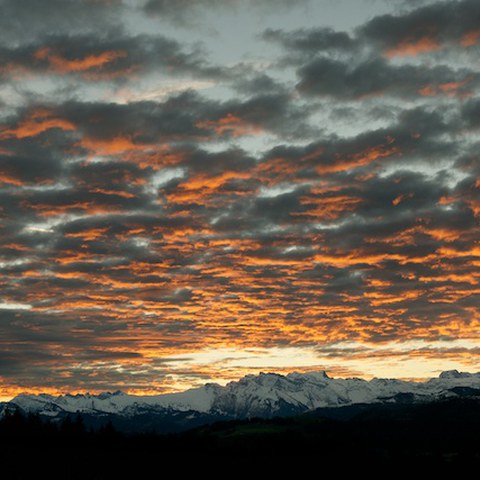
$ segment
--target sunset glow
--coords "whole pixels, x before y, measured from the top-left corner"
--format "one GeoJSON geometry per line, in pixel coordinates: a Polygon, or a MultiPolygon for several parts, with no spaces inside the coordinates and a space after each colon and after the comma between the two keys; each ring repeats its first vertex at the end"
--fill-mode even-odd
{"type": "Polygon", "coordinates": [[[60,3],[46,0],[44,9],[25,9],[24,2],[0,0],[6,14],[0,21],[0,239],[0,401],[22,392],[51,393],[119,390],[139,394],[176,391],[213,381],[225,383],[249,373],[327,370],[331,376],[426,378],[446,369],[480,370],[480,171],[479,146],[480,113],[478,61],[480,50],[480,3],[475,0],[417,2],[344,1],[352,7],[352,18],[344,18],[344,8],[326,0],[276,2],[180,2],[174,14],[163,1],[93,2],[89,0],[65,1],[60,21],[52,12],[60,3]]]}

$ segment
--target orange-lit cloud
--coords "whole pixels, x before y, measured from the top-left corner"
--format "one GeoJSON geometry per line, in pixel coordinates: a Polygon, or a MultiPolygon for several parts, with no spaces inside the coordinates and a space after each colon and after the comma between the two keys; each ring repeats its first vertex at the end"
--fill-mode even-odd
{"type": "Polygon", "coordinates": [[[294,213],[297,216],[313,216],[319,219],[335,220],[343,214],[353,211],[362,201],[361,199],[355,197],[351,197],[343,195],[339,195],[325,196],[323,195],[316,198],[314,197],[306,196],[301,199],[301,203],[310,207],[307,211],[294,213]]]}
{"type": "Polygon", "coordinates": [[[401,202],[413,197],[415,195],[412,193],[405,193],[407,194],[402,194],[398,196],[394,199],[392,200],[392,204],[395,206],[399,205],[401,202]]]}
{"type": "Polygon", "coordinates": [[[97,156],[114,155],[137,150],[148,150],[147,146],[140,144],[136,144],[131,137],[123,137],[119,136],[113,138],[102,140],[104,139],[98,139],[87,137],[83,138],[80,143],[81,146],[89,150],[93,156],[97,156]]]}
{"type": "Polygon", "coordinates": [[[21,186],[25,183],[22,180],[15,176],[1,171],[1,166],[0,168],[0,183],[2,183],[17,186],[21,186]]]}
{"type": "Polygon", "coordinates": [[[216,135],[222,136],[226,134],[232,135],[234,137],[239,137],[251,135],[258,135],[262,133],[263,129],[258,125],[253,124],[233,114],[229,113],[217,120],[209,120],[197,122],[196,126],[201,129],[213,130],[216,135]]]}
{"type": "Polygon", "coordinates": [[[167,201],[180,204],[196,202],[205,203],[209,203],[210,197],[218,193],[218,190],[230,180],[246,179],[250,178],[250,174],[246,172],[226,171],[221,174],[213,176],[202,174],[196,175],[181,183],[176,191],[167,195],[167,201]]]}
{"type": "Polygon", "coordinates": [[[445,94],[449,96],[454,96],[461,95],[465,96],[469,93],[461,90],[466,85],[470,82],[471,78],[468,78],[459,82],[450,82],[442,83],[437,85],[431,84],[425,86],[420,89],[418,93],[423,96],[435,96],[441,94],[445,94]]]}
{"type": "Polygon", "coordinates": [[[475,45],[479,42],[480,38],[480,30],[473,30],[464,34],[461,39],[461,45],[464,47],[470,47],[475,45]]]}
{"type": "Polygon", "coordinates": [[[109,51],[98,54],[88,55],[82,58],[72,59],[68,59],[55,52],[47,46],[36,51],[34,55],[35,59],[40,60],[47,60],[53,69],[59,73],[84,72],[93,69],[97,69],[126,56],[126,52],[120,51],[109,51]]]}
{"type": "Polygon", "coordinates": [[[437,39],[428,35],[417,39],[407,37],[407,38],[403,40],[397,45],[385,51],[385,55],[389,58],[413,56],[432,52],[438,50],[441,46],[437,39]]]}
{"type": "Polygon", "coordinates": [[[14,137],[20,139],[36,136],[48,130],[56,128],[67,131],[72,131],[76,128],[74,124],[68,120],[56,117],[51,111],[39,109],[31,111],[15,128],[6,128],[0,129],[0,138],[4,139],[14,137]]]}
{"type": "Polygon", "coordinates": [[[400,153],[400,149],[394,145],[395,140],[392,138],[385,144],[374,146],[358,153],[353,154],[346,157],[339,157],[336,162],[326,165],[319,165],[316,169],[318,173],[322,174],[346,171],[368,165],[379,159],[385,158],[396,155],[400,153]]]}

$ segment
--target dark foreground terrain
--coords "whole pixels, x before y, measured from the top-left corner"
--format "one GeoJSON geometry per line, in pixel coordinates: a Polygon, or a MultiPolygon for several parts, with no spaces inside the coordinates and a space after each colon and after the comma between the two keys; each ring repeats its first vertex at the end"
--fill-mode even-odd
{"type": "Polygon", "coordinates": [[[429,472],[449,473],[456,476],[463,471],[473,471],[480,466],[480,399],[466,398],[425,404],[393,405],[363,405],[331,410],[321,410],[297,417],[221,422],[179,434],[164,435],[150,434],[121,434],[109,424],[96,431],[88,431],[80,416],[72,416],[59,425],[41,420],[34,416],[26,417],[15,411],[0,420],[1,463],[2,479],[42,478],[47,472],[49,478],[95,479],[112,478],[166,478],[165,468],[172,467],[180,474],[190,472],[218,474],[225,468],[253,473],[261,471],[301,473],[313,468],[316,478],[327,468],[339,474],[354,471],[387,477],[402,472],[414,474],[416,468],[429,472]]]}

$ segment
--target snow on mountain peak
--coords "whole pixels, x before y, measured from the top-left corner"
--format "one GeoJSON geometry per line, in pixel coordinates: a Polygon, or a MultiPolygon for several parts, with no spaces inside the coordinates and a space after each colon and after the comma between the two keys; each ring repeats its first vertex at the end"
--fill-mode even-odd
{"type": "Polygon", "coordinates": [[[207,414],[219,414],[237,418],[253,416],[270,416],[280,414],[298,413],[322,407],[335,407],[360,403],[393,402],[408,395],[414,399],[431,400],[445,396],[455,395],[460,386],[480,391],[480,374],[461,373],[453,369],[425,382],[411,382],[394,379],[375,379],[368,381],[357,378],[342,379],[329,377],[325,371],[301,373],[295,372],[284,375],[273,373],[262,373],[258,375],[249,375],[223,386],[213,383],[182,392],[149,396],[141,396],[129,395],[119,391],[113,393],[65,395],[57,397],[49,395],[19,395],[10,402],[28,412],[36,412],[46,415],[54,416],[63,413],[115,414],[131,416],[141,411],[172,412],[195,412],[207,414]]]}

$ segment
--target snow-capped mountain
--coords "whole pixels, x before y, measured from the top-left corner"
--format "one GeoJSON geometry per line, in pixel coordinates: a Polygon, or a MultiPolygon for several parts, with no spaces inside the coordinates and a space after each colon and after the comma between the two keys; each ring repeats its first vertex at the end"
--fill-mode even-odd
{"type": "Polygon", "coordinates": [[[392,379],[375,379],[368,381],[359,378],[339,379],[330,378],[325,372],[278,374],[271,373],[256,375],[248,375],[238,381],[222,386],[212,383],[180,393],[146,396],[129,395],[119,391],[114,393],[66,395],[56,397],[44,394],[38,395],[19,395],[8,404],[30,413],[38,413],[43,416],[56,417],[78,412],[90,416],[119,416],[127,418],[149,415],[159,415],[163,418],[181,418],[185,424],[189,419],[244,418],[256,416],[265,417],[302,413],[319,408],[348,406],[356,404],[410,401],[429,401],[450,396],[469,395],[480,395],[480,373],[473,374],[449,371],[425,382],[410,382],[392,379]]]}

